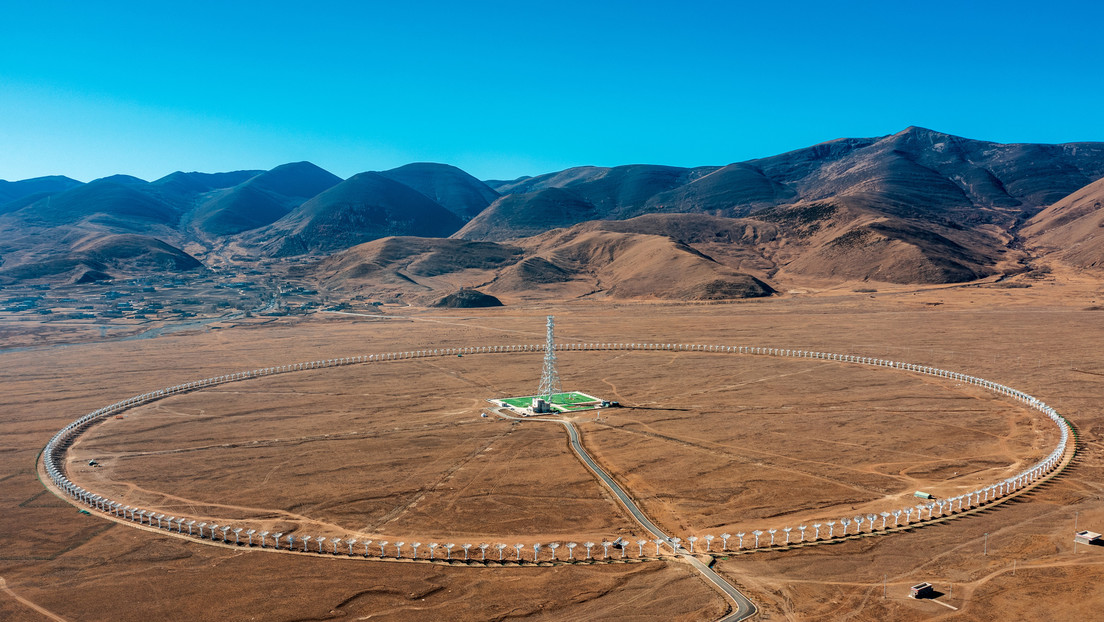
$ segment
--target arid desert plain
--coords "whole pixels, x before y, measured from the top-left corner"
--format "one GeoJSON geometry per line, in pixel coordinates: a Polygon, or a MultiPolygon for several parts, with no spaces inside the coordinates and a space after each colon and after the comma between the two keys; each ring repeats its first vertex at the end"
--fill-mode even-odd
{"type": "MultiPolygon", "coordinates": [[[[628,342],[765,346],[862,355],[940,367],[1004,383],[1046,401],[1076,426],[1075,458],[1042,485],[990,508],[909,529],[821,545],[749,551],[712,543],[713,567],[756,604],[761,620],[1092,619],[1100,614],[1093,596],[1104,577],[1104,547],[1073,545],[1074,528],[1104,531],[1100,399],[1104,375],[1104,289],[1094,280],[1061,269],[1026,288],[996,282],[862,291],[842,287],[725,304],[601,302],[454,310],[382,306],[376,317],[328,313],[216,323],[140,339],[58,330],[38,334],[32,321],[5,324],[2,387],[0,618],[7,620],[629,619],[715,620],[731,605],[684,560],[647,555],[583,561],[582,549],[553,563],[485,564],[459,561],[382,561],[354,556],[322,556],[190,540],[85,512],[44,486],[39,452],[56,431],[83,414],[132,395],[218,374],[311,360],[417,349],[544,343],[544,316],[554,314],[559,343],[628,342]],[[909,585],[932,582],[938,599],[908,599],[909,585]]],[[[507,560],[519,545],[648,538],[647,534],[573,454],[561,426],[487,416],[489,398],[532,394],[541,373],[541,352],[513,352],[360,364],[251,379],[169,397],[127,411],[89,429],[69,451],[69,478],[85,488],[128,503],[227,524],[247,522],[275,532],[405,536],[408,542],[507,543],[507,560]]],[[[682,351],[564,351],[558,357],[563,385],[622,405],[572,416],[588,450],[659,527],[683,537],[788,527],[908,505],[917,489],[944,498],[1017,473],[1052,450],[1058,434],[1050,420],[1016,402],[946,379],[830,361],[682,351]]]]}

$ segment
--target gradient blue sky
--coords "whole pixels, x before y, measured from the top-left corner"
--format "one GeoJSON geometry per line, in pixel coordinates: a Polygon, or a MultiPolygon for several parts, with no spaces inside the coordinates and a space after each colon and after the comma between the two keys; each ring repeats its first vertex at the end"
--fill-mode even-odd
{"type": "Polygon", "coordinates": [[[420,160],[452,163],[482,178],[509,178],[587,164],[659,163],[685,166],[726,163],[765,156],[844,136],[879,136],[917,125],[964,136],[1003,142],[1104,141],[1104,46],[1098,36],[1104,8],[1097,2],[598,2],[178,2],[40,2],[0,0],[0,180],[61,173],[84,181],[119,172],[152,180],[176,170],[266,169],[288,161],[309,160],[343,177],[420,160]]]}

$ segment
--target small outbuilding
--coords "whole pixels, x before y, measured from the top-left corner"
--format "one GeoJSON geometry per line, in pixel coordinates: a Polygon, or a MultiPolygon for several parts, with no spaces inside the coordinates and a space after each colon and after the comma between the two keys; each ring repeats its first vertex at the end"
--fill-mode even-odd
{"type": "Polygon", "coordinates": [[[910,597],[915,599],[920,598],[927,598],[933,596],[933,584],[926,582],[912,586],[910,589],[910,597]]]}
{"type": "Polygon", "coordinates": [[[925,499],[934,499],[933,495],[929,493],[921,491],[917,491],[914,493],[914,497],[925,499]]]}
{"type": "Polygon", "coordinates": [[[1102,535],[1102,534],[1086,530],[1075,532],[1075,542],[1080,544],[1093,545],[1100,544],[1102,535]]]}

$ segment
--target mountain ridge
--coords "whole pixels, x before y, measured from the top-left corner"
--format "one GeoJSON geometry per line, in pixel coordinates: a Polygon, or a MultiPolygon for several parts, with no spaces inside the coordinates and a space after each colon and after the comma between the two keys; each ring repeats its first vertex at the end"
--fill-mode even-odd
{"type": "Polygon", "coordinates": [[[341,182],[340,178],[309,162],[298,162],[281,165],[270,170],[261,172],[235,185],[217,190],[205,198],[191,215],[188,224],[204,235],[212,238],[240,233],[271,224],[308,200],[341,182]]]}
{"type": "Polygon", "coordinates": [[[469,220],[480,212],[498,198],[499,194],[485,183],[456,167],[445,164],[419,162],[409,164],[378,173],[383,176],[411,187],[452,212],[465,221],[469,220]]]}
{"type": "MultiPolygon", "coordinates": [[[[612,172],[650,165],[606,168],[582,167],[528,178],[497,186],[502,197],[455,235],[480,240],[491,231],[506,237],[530,234],[534,228],[568,226],[590,219],[618,219],[656,212],[698,212],[743,217],[772,206],[844,196],[854,197],[876,210],[899,217],[935,217],[965,224],[997,223],[1007,227],[1033,215],[1036,210],[1104,176],[1104,143],[1071,143],[1048,145],[1026,143],[1004,144],[967,139],[913,126],[894,134],[873,138],[842,138],[780,154],[717,167],[680,168],[687,182],[642,197],[628,189],[631,200],[611,200],[611,192],[602,186],[612,172]],[[563,190],[553,203],[560,206],[572,199],[574,216],[560,214],[543,224],[533,218],[549,208],[549,196],[543,192],[551,188],[563,190]]],[[[627,183],[617,189],[625,192],[627,183]]]]}
{"type": "Polygon", "coordinates": [[[460,228],[462,222],[456,215],[413,188],[373,172],[365,172],[353,176],[320,193],[271,224],[250,234],[244,240],[264,254],[283,256],[332,252],[383,237],[417,234],[430,237],[446,237],[460,228]]]}
{"type": "Polygon", "coordinates": [[[1021,270],[1032,257],[1043,256],[1090,269],[1104,267],[1104,251],[1096,241],[1100,180],[1104,178],[1104,142],[1006,144],[970,139],[913,126],[886,136],[837,139],[775,155],[717,166],[682,167],[661,165],[583,166],[515,179],[484,182],[449,164],[418,162],[383,171],[366,171],[343,180],[308,162],[287,163],[267,171],[175,172],[150,182],[123,174],[83,183],[61,176],[0,183],[0,258],[7,274],[62,274],[58,266],[85,266],[100,273],[134,273],[149,265],[186,272],[197,268],[181,254],[202,264],[279,266],[333,260],[329,267],[302,273],[328,286],[365,288],[373,277],[397,291],[439,301],[443,289],[476,285],[504,300],[526,299],[529,295],[693,299],[768,295],[794,279],[925,284],[966,282],[1021,270]],[[94,258],[81,243],[106,240],[94,258]],[[397,245],[418,256],[403,265],[397,245]]]}

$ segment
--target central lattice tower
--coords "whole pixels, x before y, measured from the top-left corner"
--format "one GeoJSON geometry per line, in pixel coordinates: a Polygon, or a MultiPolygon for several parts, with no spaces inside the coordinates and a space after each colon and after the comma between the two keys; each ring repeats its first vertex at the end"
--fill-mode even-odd
{"type": "Polygon", "coordinates": [[[547,318],[547,328],[545,354],[542,375],[537,393],[537,397],[544,399],[550,403],[552,396],[562,392],[556,365],[556,359],[554,335],[554,316],[550,315],[547,318]]]}

